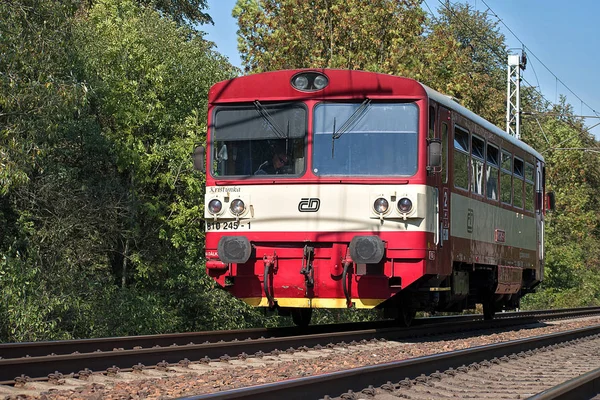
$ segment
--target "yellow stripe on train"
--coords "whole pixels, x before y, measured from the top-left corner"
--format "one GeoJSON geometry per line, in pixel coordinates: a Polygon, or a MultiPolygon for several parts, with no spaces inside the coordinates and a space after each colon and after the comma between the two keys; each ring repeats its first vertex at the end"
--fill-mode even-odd
{"type": "MultiPolygon", "coordinates": [[[[344,298],[315,298],[311,299],[305,298],[277,298],[276,301],[279,307],[300,308],[347,308],[346,299],[344,298]]],[[[373,308],[384,301],[386,299],[370,299],[352,298],[351,300],[355,308],[368,309],[373,308]]],[[[264,297],[253,297],[251,298],[242,298],[241,300],[253,307],[268,307],[268,299],[264,297]]]]}

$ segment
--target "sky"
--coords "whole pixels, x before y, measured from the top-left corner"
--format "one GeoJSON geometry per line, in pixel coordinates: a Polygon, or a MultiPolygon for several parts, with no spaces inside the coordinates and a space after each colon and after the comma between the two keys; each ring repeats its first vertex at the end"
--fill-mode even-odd
{"type": "MultiPolygon", "coordinates": [[[[593,116],[595,110],[600,116],[600,23],[598,19],[600,12],[600,0],[462,0],[480,11],[490,10],[504,22],[499,24],[500,31],[506,36],[506,41],[510,48],[519,49],[526,45],[528,60],[526,70],[522,71],[523,85],[534,85],[550,102],[556,102],[560,95],[565,95],[569,104],[573,105],[575,115],[593,116]]],[[[207,25],[202,28],[208,34],[207,38],[216,44],[216,50],[227,57],[233,65],[241,67],[241,60],[237,48],[237,21],[230,15],[237,0],[208,0],[209,11],[215,26],[207,25]]],[[[433,11],[441,6],[439,0],[425,0],[433,11]]],[[[600,118],[586,118],[586,126],[590,127],[600,122],[600,118]]],[[[591,130],[600,141],[600,125],[591,130]]],[[[424,3],[422,8],[427,9],[424,3]]]]}

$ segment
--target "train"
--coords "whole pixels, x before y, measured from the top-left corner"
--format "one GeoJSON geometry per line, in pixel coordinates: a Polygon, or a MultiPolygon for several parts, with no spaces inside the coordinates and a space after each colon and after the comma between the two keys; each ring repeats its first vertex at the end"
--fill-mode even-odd
{"type": "Polygon", "coordinates": [[[206,273],[219,285],[250,306],[267,308],[292,317],[295,325],[308,326],[314,309],[381,309],[383,315],[408,326],[417,312],[460,312],[482,305],[484,319],[492,319],[497,311],[518,308],[523,295],[535,290],[544,276],[544,218],[555,198],[546,189],[544,158],[539,152],[462,106],[458,101],[409,78],[364,71],[328,69],[299,69],[257,73],[217,83],[209,90],[206,146],[198,145],[193,152],[194,167],[205,173],[206,189],[204,203],[206,273]]]}

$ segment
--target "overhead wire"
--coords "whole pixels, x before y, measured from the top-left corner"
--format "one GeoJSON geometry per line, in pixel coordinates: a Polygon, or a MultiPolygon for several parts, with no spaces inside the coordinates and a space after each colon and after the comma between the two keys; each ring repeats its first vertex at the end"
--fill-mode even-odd
{"type": "Polygon", "coordinates": [[[429,12],[434,19],[435,20],[434,14],[432,10],[426,0],[423,0],[423,2],[426,6],[429,11],[429,12]]]}
{"type": "MultiPolygon", "coordinates": [[[[486,5],[486,7],[506,28],[521,44],[523,48],[527,50],[527,54],[531,54],[535,59],[539,61],[541,65],[549,71],[555,78],[559,82],[581,102],[593,112],[596,116],[600,116],[598,112],[587,103],[571,89],[538,58],[516,35],[504,22],[491,8],[484,0],[481,1],[486,5]]],[[[460,19],[453,9],[441,0],[437,1],[451,13],[453,17],[461,23],[465,27],[479,40],[484,44],[497,56],[501,58],[508,56],[508,52],[504,50],[503,54],[498,54],[497,50],[492,46],[483,38],[476,33],[470,26],[460,19]]],[[[533,90],[539,94],[542,98],[551,103],[540,91],[536,89],[536,86],[531,83],[525,78],[521,76],[521,79],[527,83],[533,90]]],[[[537,74],[534,73],[537,81],[537,74]]],[[[431,10],[427,4],[427,6],[431,13],[431,10]]],[[[456,5],[449,2],[452,6],[456,5]]],[[[539,79],[538,81],[538,88],[539,86],[539,79]]]]}
{"type": "MultiPolygon", "coordinates": [[[[492,46],[485,38],[479,35],[465,22],[457,15],[453,8],[447,4],[455,5],[449,1],[445,2],[442,0],[437,1],[460,23],[466,28],[467,28],[472,35],[482,43],[498,57],[501,59],[506,59],[509,53],[505,49],[502,53],[504,54],[499,54],[497,49],[492,46]]],[[[543,99],[549,103],[551,103],[537,88],[524,78],[520,78],[527,83],[531,89],[539,95],[543,99]]],[[[482,0],[484,3],[493,14],[519,41],[522,45],[524,49],[525,47],[524,43],[516,36],[487,4],[482,0]]],[[[598,113],[580,98],[579,96],[575,95],[578,99],[584,103],[592,112],[598,116],[598,113]]],[[[585,128],[579,132],[575,136],[585,133],[590,133],[589,130],[597,125],[595,125],[589,128],[585,128]]],[[[540,61],[539,58],[532,53],[535,58],[547,69],[549,70],[547,66],[540,61]]],[[[557,76],[553,74],[558,82],[559,80],[557,76]]],[[[600,150],[600,148],[594,147],[594,149],[600,150]]],[[[573,92],[569,89],[573,94],[573,92]]]]}
{"type": "Polygon", "coordinates": [[[510,33],[519,41],[528,54],[532,55],[554,78],[559,82],[572,94],[583,104],[585,105],[597,116],[599,115],[597,111],[588,104],[579,96],[568,86],[553,72],[547,67],[545,63],[541,61],[533,51],[524,44],[524,43],[508,26],[494,11],[486,2],[485,0],[481,0],[486,6],[487,8],[510,33]]]}
{"type": "MultiPolygon", "coordinates": [[[[524,50],[529,55],[533,56],[555,79],[558,85],[559,82],[564,87],[579,100],[583,108],[583,104],[596,115],[594,116],[587,116],[581,115],[580,118],[596,118],[600,117],[600,114],[579,96],[568,86],[530,49],[525,44],[496,13],[486,2],[485,0],[482,0],[483,3],[491,13],[521,44],[524,50]]],[[[567,148],[558,148],[559,145],[585,132],[590,133],[591,129],[599,124],[588,127],[583,127],[583,131],[571,136],[552,148],[550,149],[559,150],[566,150],[567,148]]],[[[590,152],[599,153],[600,148],[594,146],[594,150],[588,149],[590,152]]],[[[538,124],[541,130],[541,125],[537,117],[535,117],[538,124]]],[[[581,128],[578,128],[569,123],[568,125],[579,130],[581,128]]],[[[532,85],[524,79],[531,87],[532,85]]],[[[558,93],[558,87],[556,89],[556,93],[558,93]]],[[[534,73],[537,80],[537,74],[534,73]]],[[[583,109],[581,113],[583,115],[583,109]]],[[[544,99],[546,98],[542,95],[544,99]]],[[[576,148],[568,148],[572,149],[576,148]]]]}
{"type": "MultiPolygon", "coordinates": [[[[504,60],[509,56],[509,52],[505,50],[500,54],[498,53],[498,49],[489,44],[484,38],[480,36],[465,22],[457,15],[453,8],[449,7],[443,0],[437,0],[445,9],[449,11],[454,18],[466,28],[467,28],[474,37],[480,41],[500,59],[504,60]]],[[[547,101],[550,102],[534,85],[529,82],[523,77],[520,78],[527,83],[538,95],[547,101]]],[[[450,4],[454,6],[451,2],[450,4]]]]}

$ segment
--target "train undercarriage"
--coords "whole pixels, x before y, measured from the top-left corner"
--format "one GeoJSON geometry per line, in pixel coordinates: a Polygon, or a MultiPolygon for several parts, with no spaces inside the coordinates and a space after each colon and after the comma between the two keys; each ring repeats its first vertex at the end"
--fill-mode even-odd
{"type": "MultiPolygon", "coordinates": [[[[503,293],[500,289],[498,266],[460,263],[454,263],[451,276],[427,275],[423,276],[408,287],[398,291],[389,298],[373,308],[382,310],[384,318],[395,319],[400,326],[410,326],[417,312],[440,313],[458,313],[468,310],[475,310],[478,304],[482,305],[484,319],[489,320],[493,319],[496,312],[515,309],[519,308],[521,297],[525,294],[533,291],[539,282],[533,269],[525,269],[522,274],[523,280],[508,293],[503,293]]],[[[270,309],[276,309],[279,315],[291,317],[296,326],[307,326],[311,321],[313,307],[280,307],[275,298],[270,309]]],[[[398,279],[388,278],[391,287],[398,284],[398,279]]],[[[304,275],[311,272],[309,267],[303,266],[304,275]]],[[[348,307],[353,307],[354,303],[348,298],[348,307]]],[[[306,283],[310,285],[310,281],[307,276],[306,283]]],[[[355,272],[351,268],[350,273],[355,272]]],[[[347,298],[341,299],[345,302],[347,298]]]]}

